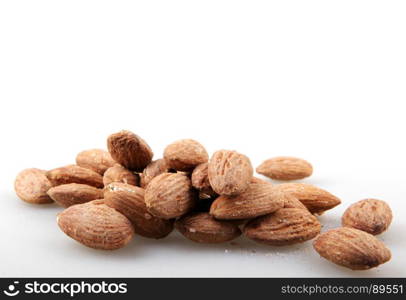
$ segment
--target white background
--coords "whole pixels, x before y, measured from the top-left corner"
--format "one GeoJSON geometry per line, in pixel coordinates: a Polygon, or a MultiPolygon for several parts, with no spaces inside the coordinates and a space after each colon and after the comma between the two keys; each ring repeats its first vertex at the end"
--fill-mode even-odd
{"type": "Polygon", "coordinates": [[[343,276],[405,276],[406,158],[405,136],[406,64],[406,1],[268,1],[152,1],[0,1],[0,125],[1,135],[0,190],[0,276],[343,276]],[[23,203],[13,193],[13,180],[20,170],[29,167],[48,169],[71,163],[78,152],[87,148],[104,147],[107,135],[122,129],[130,129],[145,138],[154,150],[156,159],[160,157],[166,144],[181,138],[193,138],[204,144],[210,152],[223,148],[237,150],[248,155],[256,167],[262,160],[279,155],[301,156],[314,164],[314,176],[304,181],[325,188],[342,199],[342,205],[321,217],[325,229],[339,226],[342,213],[352,202],[369,197],[387,200],[394,212],[394,221],[389,231],[378,237],[392,250],[393,260],[371,271],[350,271],[325,261],[311,248],[311,243],[285,248],[261,246],[241,238],[232,245],[197,245],[175,233],[165,240],[149,240],[138,237],[126,248],[112,253],[88,249],[68,238],[56,227],[55,216],[62,208],[53,205],[35,206],[23,203]]]}

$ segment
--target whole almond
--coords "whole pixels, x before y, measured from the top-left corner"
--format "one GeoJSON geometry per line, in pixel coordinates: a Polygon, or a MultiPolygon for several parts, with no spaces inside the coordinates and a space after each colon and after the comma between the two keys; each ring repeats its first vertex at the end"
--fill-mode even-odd
{"type": "Polygon", "coordinates": [[[336,264],[355,270],[365,270],[373,268],[390,260],[391,256],[390,250],[380,241],[370,234],[354,228],[342,227],[343,228],[333,229],[322,234],[314,241],[313,246],[316,251],[324,258],[336,264]]]}
{"type": "Polygon", "coordinates": [[[52,188],[48,190],[48,194],[55,202],[64,207],[68,207],[76,204],[80,204],[88,202],[92,200],[99,199],[103,198],[103,190],[88,185],[82,184],[70,183],[72,184],[66,184],[57,186],[52,188]]]}
{"type": "Polygon", "coordinates": [[[333,208],[341,203],[340,199],[328,192],[322,189],[315,186],[309,184],[297,183],[287,183],[283,184],[276,185],[283,193],[288,194],[296,198],[304,204],[310,212],[315,214],[320,215],[326,211],[333,208]]]}
{"type": "Polygon", "coordinates": [[[17,176],[14,183],[14,188],[17,195],[20,199],[26,202],[34,204],[42,204],[51,203],[54,201],[48,196],[47,191],[53,186],[46,176],[46,171],[34,168],[29,168],[31,169],[26,169],[20,172],[17,176]]]}
{"type": "Polygon", "coordinates": [[[118,164],[113,165],[115,166],[108,168],[104,174],[103,179],[104,186],[106,186],[111,183],[114,182],[120,182],[136,186],[137,185],[139,184],[139,179],[138,175],[130,171],[122,166],[118,164]]]}
{"type": "Polygon", "coordinates": [[[250,161],[248,157],[235,151],[221,150],[214,153],[210,160],[208,167],[208,175],[211,186],[216,193],[222,195],[237,195],[246,190],[253,176],[253,169],[250,161]]]}
{"type": "Polygon", "coordinates": [[[220,221],[215,219],[207,213],[203,212],[204,213],[195,213],[188,215],[184,216],[176,221],[175,226],[179,232],[183,234],[187,238],[195,242],[202,243],[221,243],[232,240],[239,236],[241,232],[238,226],[231,222],[224,221],[220,221]]]}
{"type": "Polygon", "coordinates": [[[357,202],[351,205],[345,212],[342,218],[342,225],[346,227],[350,227],[358,229],[369,233],[375,235],[379,234],[383,232],[388,228],[391,223],[392,219],[392,212],[388,204],[382,200],[370,199],[366,199],[357,202]]]}
{"type": "Polygon", "coordinates": [[[57,223],[63,232],[80,243],[91,248],[107,250],[114,250],[124,247],[132,238],[134,234],[133,227],[128,219],[114,209],[102,203],[86,203],[72,206],[66,209],[57,216],[57,223]]]}
{"type": "Polygon", "coordinates": [[[76,157],[76,164],[84,168],[90,169],[102,175],[103,175],[106,170],[111,167],[115,165],[116,163],[111,157],[110,153],[104,150],[100,149],[89,149],[91,150],[86,150],[79,153],[76,157]]]}
{"type": "Polygon", "coordinates": [[[48,179],[49,179],[53,186],[72,183],[77,183],[90,185],[96,187],[100,187],[100,188],[104,186],[103,181],[103,177],[99,174],[92,170],[75,165],[68,165],[63,167],[62,167],[51,170],[45,173],[48,179]]]}
{"type": "Polygon", "coordinates": [[[191,177],[192,186],[200,191],[200,193],[199,194],[207,196],[209,198],[213,197],[217,195],[213,190],[210,184],[210,182],[208,176],[208,164],[207,162],[199,165],[193,170],[191,177]]]}
{"type": "Polygon", "coordinates": [[[283,208],[276,211],[275,213],[260,217],[250,221],[244,226],[244,234],[249,238],[257,242],[274,246],[281,246],[290,245],[307,241],[314,238],[320,233],[321,225],[315,216],[306,210],[295,208],[283,208]]]}
{"type": "Polygon", "coordinates": [[[148,211],[144,199],[144,189],[127,184],[114,182],[106,187],[104,193],[104,200],[107,205],[115,209],[127,217],[132,222],[135,233],[136,233],[145,237],[158,239],[166,237],[173,229],[173,220],[164,220],[151,215],[148,211]]]}
{"type": "Polygon", "coordinates": [[[205,148],[198,142],[194,140],[190,139],[183,139],[174,142],[166,147],[164,151],[164,158],[167,163],[169,167],[179,171],[189,171],[193,170],[195,166],[208,161],[208,154],[205,148]]]}
{"type": "Polygon", "coordinates": [[[169,219],[179,217],[190,211],[196,205],[196,193],[192,187],[190,179],[185,175],[177,173],[163,173],[152,180],[148,185],[145,192],[145,201],[149,212],[158,218],[169,219]]]}
{"type": "Polygon", "coordinates": [[[140,175],[140,184],[142,188],[146,188],[146,187],[152,179],[159,175],[163,173],[168,172],[169,168],[165,160],[163,159],[159,159],[154,161],[148,164],[148,165],[143,171],[140,175]]]}
{"type": "Polygon", "coordinates": [[[271,213],[283,207],[285,200],[285,195],[282,193],[271,184],[255,183],[251,183],[245,191],[237,196],[219,196],[212,204],[209,213],[217,219],[229,220],[238,219],[248,219],[271,213]]]}
{"type": "Polygon", "coordinates": [[[107,141],[108,149],[110,153],[112,158],[117,162],[126,168],[130,170],[141,171],[152,161],[153,153],[151,149],[145,141],[137,135],[129,131],[124,130],[113,134],[109,136],[107,141]]]}
{"type": "Polygon", "coordinates": [[[263,175],[276,180],[291,180],[302,179],[311,176],[313,172],[313,168],[311,164],[304,160],[299,158],[291,157],[276,157],[267,160],[257,167],[256,172],[263,175]]]}

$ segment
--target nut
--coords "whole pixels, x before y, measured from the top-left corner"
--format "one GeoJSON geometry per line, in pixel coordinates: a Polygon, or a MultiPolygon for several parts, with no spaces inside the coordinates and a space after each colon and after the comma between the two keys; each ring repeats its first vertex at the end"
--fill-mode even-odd
{"type": "Polygon", "coordinates": [[[104,186],[106,186],[113,182],[120,182],[136,186],[139,182],[139,178],[138,175],[137,175],[118,164],[113,165],[115,166],[108,168],[104,174],[103,179],[104,186]]]}
{"type": "Polygon", "coordinates": [[[276,180],[291,180],[302,179],[308,177],[312,175],[313,171],[312,165],[306,161],[302,159],[293,157],[276,157],[267,160],[257,167],[256,172],[263,175],[276,180]]]}
{"type": "Polygon", "coordinates": [[[194,140],[190,139],[182,139],[184,140],[179,140],[167,146],[164,151],[164,158],[167,163],[169,167],[179,171],[191,171],[198,165],[204,163],[208,161],[208,154],[205,148],[198,142],[194,140]]]}
{"type": "Polygon", "coordinates": [[[97,249],[110,250],[118,249],[123,247],[130,242],[134,233],[131,223],[127,218],[112,208],[104,204],[99,203],[86,203],[72,206],[66,209],[57,216],[57,223],[63,232],[80,243],[88,247],[97,249]]]}
{"type": "Polygon", "coordinates": [[[168,171],[169,169],[167,164],[165,160],[163,159],[159,159],[150,163],[143,171],[144,172],[140,174],[140,180],[141,178],[140,184],[142,188],[146,188],[146,187],[152,179],[159,175],[168,171]]]}
{"type": "Polygon", "coordinates": [[[57,186],[52,188],[48,190],[48,194],[55,202],[64,207],[68,207],[77,204],[81,204],[92,200],[99,199],[103,198],[103,190],[88,185],[82,184],[70,183],[72,184],[66,184],[57,186]]]}
{"type": "Polygon", "coordinates": [[[76,164],[81,167],[85,168],[90,169],[102,175],[103,175],[106,170],[111,167],[115,165],[116,163],[111,157],[107,151],[100,149],[89,149],[91,150],[86,150],[79,153],[76,158],[76,164]]]}
{"type": "Polygon", "coordinates": [[[54,201],[48,196],[47,191],[53,186],[46,176],[46,171],[34,168],[29,168],[31,169],[26,169],[20,172],[17,176],[14,183],[14,188],[17,195],[20,199],[29,203],[36,204],[42,204],[51,203],[54,201]]]}
{"type": "Polygon", "coordinates": [[[392,220],[392,212],[390,208],[386,202],[380,200],[372,199],[366,199],[357,202],[351,205],[345,212],[342,218],[342,225],[346,227],[350,227],[358,229],[369,233],[375,235],[377,235],[385,231],[389,226],[392,220]]]}
{"type": "Polygon", "coordinates": [[[217,195],[213,190],[210,184],[210,182],[208,176],[208,164],[207,162],[199,165],[193,170],[191,177],[192,186],[200,191],[199,195],[202,195],[203,199],[205,197],[212,198],[210,197],[214,197],[217,195]]]}
{"type": "Polygon", "coordinates": [[[75,165],[66,166],[54,169],[47,172],[46,173],[47,178],[49,179],[53,186],[72,183],[76,183],[85,184],[100,188],[104,186],[103,183],[103,177],[99,174],[89,169],[85,168],[75,165]]]}
{"type": "Polygon", "coordinates": [[[380,241],[370,234],[354,228],[342,227],[343,228],[333,229],[322,234],[314,241],[313,246],[316,251],[324,258],[336,264],[355,270],[365,270],[373,268],[390,260],[391,256],[390,250],[380,241]]]}

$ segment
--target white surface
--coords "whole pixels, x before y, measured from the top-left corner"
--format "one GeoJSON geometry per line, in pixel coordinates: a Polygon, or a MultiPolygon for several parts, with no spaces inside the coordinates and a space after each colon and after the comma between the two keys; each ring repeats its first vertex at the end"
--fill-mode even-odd
{"type": "Polygon", "coordinates": [[[401,1],[160,1],[4,1],[0,1],[0,97],[2,105],[0,121],[1,138],[0,197],[0,276],[368,276],[405,276],[406,158],[405,136],[406,64],[406,3],[401,1]],[[393,252],[393,260],[379,268],[364,272],[352,272],[321,259],[308,243],[290,248],[264,247],[242,239],[236,240],[237,245],[197,245],[175,234],[164,240],[153,241],[137,237],[127,248],[114,252],[105,252],[88,249],[68,238],[56,226],[55,215],[62,209],[56,206],[31,206],[17,199],[13,191],[13,180],[18,171],[27,167],[52,168],[72,163],[77,152],[88,148],[104,147],[107,135],[121,129],[129,129],[143,136],[153,148],[156,158],[160,157],[166,144],[181,138],[193,138],[202,142],[210,152],[221,148],[235,149],[249,156],[256,167],[263,159],[278,155],[292,155],[305,158],[314,164],[314,176],[305,181],[329,190],[344,200],[341,205],[321,218],[325,229],[339,226],[341,213],[353,202],[370,196],[386,200],[394,210],[394,221],[388,232],[379,236],[393,252]]]}

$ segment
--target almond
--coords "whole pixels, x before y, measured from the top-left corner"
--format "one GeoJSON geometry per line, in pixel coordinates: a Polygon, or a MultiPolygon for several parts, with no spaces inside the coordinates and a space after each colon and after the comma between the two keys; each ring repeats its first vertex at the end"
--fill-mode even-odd
{"type": "Polygon", "coordinates": [[[72,184],[66,184],[57,186],[52,188],[48,190],[48,194],[55,202],[64,207],[68,207],[77,204],[81,204],[92,200],[99,199],[103,198],[103,190],[88,185],[82,184],[70,183],[72,184]]]}
{"type": "Polygon", "coordinates": [[[250,161],[248,157],[235,151],[221,150],[214,153],[210,160],[208,167],[208,175],[211,186],[216,193],[222,195],[237,195],[246,190],[253,176],[253,169],[250,161]]]}
{"type": "Polygon", "coordinates": [[[386,202],[380,200],[372,199],[366,199],[357,202],[350,206],[345,212],[342,218],[342,225],[346,227],[350,227],[358,229],[369,233],[375,235],[379,234],[383,232],[388,228],[391,223],[392,219],[392,212],[389,206],[386,202]]]}
{"type": "Polygon", "coordinates": [[[199,195],[203,195],[201,197],[205,198],[206,196],[209,198],[213,197],[217,195],[213,190],[210,184],[210,182],[208,176],[208,164],[207,162],[199,165],[193,170],[191,177],[192,186],[200,191],[199,195]]]}
{"type": "Polygon", "coordinates": [[[304,204],[296,198],[292,196],[290,196],[285,198],[284,207],[285,208],[296,208],[303,209],[307,211],[309,211],[308,210],[304,204]]]}
{"type": "Polygon", "coordinates": [[[148,238],[153,238],[157,239],[166,237],[173,229],[173,220],[164,220],[151,215],[148,211],[144,199],[144,189],[124,183],[112,183],[105,188],[104,196],[104,200],[107,205],[117,210],[129,219],[133,225],[135,233],[148,238]]]}
{"type": "Polygon", "coordinates": [[[296,198],[304,204],[310,212],[316,214],[320,215],[326,211],[333,208],[341,203],[340,199],[328,192],[322,189],[315,186],[309,184],[297,183],[286,183],[277,185],[278,189],[279,189],[284,193],[288,194],[296,198]]]}
{"type": "Polygon", "coordinates": [[[333,229],[322,234],[314,241],[313,245],[315,250],[324,258],[336,264],[355,270],[365,270],[373,268],[390,260],[391,256],[390,250],[380,241],[370,234],[360,230],[352,228],[342,227],[343,228],[333,229]]]}
{"type": "Polygon", "coordinates": [[[139,178],[137,174],[135,174],[122,166],[118,164],[113,165],[115,166],[108,168],[104,174],[103,179],[104,186],[106,186],[113,182],[120,182],[136,186],[139,182],[139,178]]]}
{"type": "Polygon", "coordinates": [[[140,180],[141,178],[140,184],[142,188],[146,188],[146,187],[152,179],[159,175],[163,173],[168,172],[169,168],[165,160],[163,159],[159,159],[150,163],[143,171],[140,175],[140,180]]]}
{"type": "Polygon", "coordinates": [[[112,208],[104,204],[100,203],[96,204],[92,203],[86,203],[72,206],[66,209],[57,216],[57,223],[63,232],[80,243],[88,247],[97,249],[110,250],[118,249],[124,247],[132,239],[134,232],[130,221],[124,216],[112,208]]]}
{"type": "Polygon", "coordinates": [[[96,187],[103,187],[103,177],[99,174],[89,169],[85,168],[75,165],[68,165],[63,167],[62,167],[51,170],[46,173],[47,178],[49,179],[53,186],[72,183],[77,183],[90,185],[96,187]]]}
{"type": "Polygon", "coordinates": [[[321,225],[315,216],[306,210],[295,208],[283,208],[276,211],[275,213],[257,218],[247,223],[244,228],[244,234],[249,238],[257,242],[274,246],[284,246],[304,242],[314,238],[320,233],[321,225]]]}
{"type": "Polygon", "coordinates": [[[117,162],[126,168],[130,170],[138,171],[142,171],[151,161],[153,156],[153,152],[146,142],[137,135],[129,131],[124,130],[109,136],[107,141],[108,149],[110,153],[112,158],[117,162]]]}
{"type": "Polygon", "coordinates": [[[285,200],[285,195],[282,193],[271,184],[255,183],[251,183],[246,191],[237,196],[219,196],[213,203],[210,209],[210,214],[214,216],[217,219],[231,220],[234,219],[247,219],[271,213],[283,207],[285,200]]]}
{"type": "Polygon", "coordinates": [[[192,187],[190,179],[185,175],[177,173],[164,173],[154,178],[148,185],[145,192],[145,201],[149,212],[155,216],[160,218],[169,219],[179,217],[190,211],[196,205],[196,193],[192,187]]]}
{"type": "Polygon", "coordinates": [[[293,157],[276,157],[267,160],[257,167],[256,172],[263,175],[276,180],[291,180],[302,179],[308,177],[312,175],[313,171],[312,165],[306,161],[302,159],[293,157]]]}
{"type": "Polygon", "coordinates": [[[51,203],[54,201],[48,196],[47,191],[53,186],[46,176],[46,171],[34,168],[29,168],[31,169],[26,169],[20,172],[17,176],[14,183],[15,192],[20,199],[29,203],[36,204],[42,204],[51,203]]]}
{"type": "Polygon", "coordinates": [[[164,158],[167,163],[169,167],[179,171],[189,171],[193,170],[195,166],[208,161],[208,154],[205,148],[198,142],[194,140],[190,139],[183,139],[174,142],[166,147],[164,151],[164,158]]]}
{"type": "Polygon", "coordinates": [[[184,216],[176,221],[175,226],[179,232],[189,239],[195,242],[202,243],[221,243],[232,240],[239,236],[241,232],[238,226],[231,222],[224,221],[220,221],[215,219],[207,213],[203,212],[204,213],[195,213],[188,215],[184,216]]]}
{"type": "Polygon", "coordinates": [[[117,163],[112,159],[110,154],[106,151],[101,149],[89,149],[91,150],[86,150],[79,153],[76,158],[76,164],[84,168],[90,169],[102,175],[103,175],[106,170],[117,163]]]}

